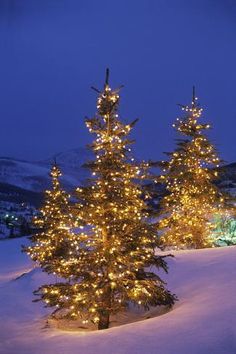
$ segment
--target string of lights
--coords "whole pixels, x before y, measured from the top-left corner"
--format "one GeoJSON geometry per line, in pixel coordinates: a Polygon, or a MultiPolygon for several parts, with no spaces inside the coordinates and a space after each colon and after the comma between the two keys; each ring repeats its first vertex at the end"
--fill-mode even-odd
{"type": "Polygon", "coordinates": [[[168,154],[170,158],[169,161],[162,161],[160,164],[164,174],[159,178],[166,186],[167,194],[163,199],[161,203],[161,220],[159,224],[161,230],[161,239],[164,245],[179,248],[202,248],[212,246],[211,231],[215,226],[211,221],[213,216],[220,212],[224,205],[224,197],[217,187],[213,182],[217,177],[218,173],[213,167],[218,168],[220,161],[214,147],[209,141],[204,131],[210,128],[210,124],[202,124],[198,122],[202,114],[202,110],[197,101],[194,89],[191,106],[180,106],[185,113],[184,119],[178,119],[173,125],[177,132],[185,137],[178,139],[177,147],[173,153],[168,154]]]}
{"type": "MultiPolygon", "coordinates": [[[[110,316],[128,308],[131,303],[146,309],[152,306],[163,305],[172,306],[177,298],[166,289],[165,284],[159,276],[151,270],[152,265],[167,272],[167,265],[165,257],[154,254],[157,243],[156,228],[149,220],[141,183],[148,175],[149,164],[144,162],[136,163],[132,156],[130,146],[134,142],[127,137],[135,123],[125,124],[120,121],[118,113],[119,99],[119,90],[111,90],[108,81],[108,70],[104,88],[101,92],[96,89],[98,93],[97,106],[97,114],[92,118],[86,120],[86,125],[95,138],[91,146],[95,156],[94,160],[88,162],[86,166],[91,172],[91,177],[84,186],[77,188],[76,193],[78,202],[73,209],[73,216],[76,231],[72,233],[64,229],[65,221],[69,215],[62,215],[57,207],[53,198],[58,197],[58,171],[55,177],[53,172],[53,192],[48,193],[51,203],[43,208],[43,218],[44,226],[49,212],[53,219],[46,233],[33,239],[37,242],[34,247],[27,249],[30,256],[44,267],[45,271],[51,270],[62,279],[56,283],[42,286],[36,292],[47,305],[56,308],[54,313],[70,319],[81,319],[84,324],[91,320],[100,329],[109,328],[110,316]],[[56,237],[62,235],[62,242],[66,240],[67,244],[65,252],[62,257],[52,259],[51,253],[55,254],[54,249],[56,237]]],[[[65,225],[69,225],[68,219],[65,225]]],[[[62,199],[67,203],[64,196],[62,199]]]]}

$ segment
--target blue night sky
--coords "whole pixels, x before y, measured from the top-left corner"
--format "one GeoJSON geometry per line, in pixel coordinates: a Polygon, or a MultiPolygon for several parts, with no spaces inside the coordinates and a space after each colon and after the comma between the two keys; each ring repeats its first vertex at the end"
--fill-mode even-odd
{"type": "Polygon", "coordinates": [[[29,159],[39,159],[47,157],[54,153],[82,146],[90,142],[91,138],[84,124],[84,117],[93,115],[96,108],[96,93],[90,89],[91,85],[102,87],[106,66],[111,67],[110,83],[114,87],[124,84],[121,94],[121,118],[128,122],[139,116],[140,120],[132,134],[136,140],[135,151],[137,157],[159,159],[163,157],[162,151],[170,151],[174,146],[174,134],[171,125],[181,112],[175,103],[188,103],[191,99],[192,84],[196,85],[197,95],[204,109],[204,118],[213,125],[210,136],[220,152],[221,157],[228,162],[236,161],[235,137],[236,133],[236,2],[232,0],[98,0],[0,0],[0,117],[1,121],[0,138],[0,155],[29,159]]]}

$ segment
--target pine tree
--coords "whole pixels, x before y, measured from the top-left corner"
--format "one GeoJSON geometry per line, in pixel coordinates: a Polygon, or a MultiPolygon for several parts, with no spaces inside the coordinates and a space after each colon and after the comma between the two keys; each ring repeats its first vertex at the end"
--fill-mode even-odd
{"type": "Polygon", "coordinates": [[[59,276],[65,276],[63,269],[63,267],[61,268],[62,263],[71,251],[73,240],[73,233],[69,230],[73,227],[72,216],[69,204],[69,196],[62,188],[59,179],[61,175],[61,172],[58,166],[54,164],[51,169],[50,175],[52,179],[52,190],[47,190],[45,193],[45,201],[44,205],[40,211],[40,215],[34,219],[34,223],[39,231],[31,236],[30,238],[32,245],[24,248],[24,251],[48,273],[53,273],[59,276]]]}
{"type": "Polygon", "coordinates": [[[169,161],[162,161],[160,164],[163,170],[163,174],[160,179],[166,186],[167,194],[163,199],[161,203],[161,220],[159,224],[162,231],[162,240],[165,245],[180,248],[190,247],[193,248],[202,248],[212,246],[211,231],[214,227],[211,221],[214,215],[217,214],[223,205],[224,198],[214,183],[214,181],[217,177],[217,170],[212,167],[219,167],[219,160],[215,149],[206,136],[204,131],[210,128],[210,124],[203,124],[199,122],[202,114],[202,109],[199,105],[193,88],[193,98],[190,106],[181,106],[185,114],[184,118],[178,120],[173,126],[184,138],[177,139],[177,147],[173,153],[167,153],[169,161]]]}
{"type": "Polygon", "coordinates": [[[119,90],[111,90],[108,84],[108,72],[103,92],[98,91],[98,97],[97,106],[98,112],[94,118],[85,120],[90,132],[96,137],[91,147],[96,156],[94,160],[87,163],[87,167],[91,170],[92,176],[86,186],[76,189],[79,202],[75,209],[75,217],[86,225],[77,235],[76,244],[77,249],[63,265],[70,277],[70,282],[63,282],[42,287],[39,293],[49,306],[55,306],[64,311],[64,315],[72,319],[81,318],[85,324],[90,320],[97,325],[99,329],[108,329],[111,315],[126,309],[132,303],[143,308],[160,305],[172,306],[176,298],[165,287],[165,283],[151,270],[151,266],[167,270],[167,264],[164,257],[158,256],[154,252],[157,240],[155,227],[148,220],[145,203],[142,197],[142,189],[138,179],[143,179],[148,167],[147,163],[136,164],[130,153],[129,146],[132,142],[128,137],[134,123],[124,124],[118,118],[119,90]]]}

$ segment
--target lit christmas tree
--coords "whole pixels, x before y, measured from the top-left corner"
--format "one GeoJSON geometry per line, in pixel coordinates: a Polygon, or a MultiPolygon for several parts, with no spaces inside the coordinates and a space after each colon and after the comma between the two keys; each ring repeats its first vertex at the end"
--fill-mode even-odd
{"type": "Polygon", "coordinates": [[[70,197],[61,187],[59,179],[61,175],[61,171],[55,163],[51,170],[50,175],[52,179],[52,190],[47,190],[45,194],[45,203],[40,211],[40,215],[34,220],[35,225],[39,228],[39,232],[31,236],[30,238],[32,245],[24,248],[24,251],[28,253],[30,257],[40,265],[45,272],[55,274],[58,276],[65,276],[65,272],[61,268],[61,262],[68,256],[71,251],[73,238],[73,234],[70,230],[73,225],[71,212],[70,214],[69,197],[70,197]]]}
{"type": "Polygon", "coordinates": [[[148,222],[145,203],[141,197],[142,191],[140,184],[136,180],[144,178],[148,165],[144,163],[137,165],[131,156],[128,146],[133,142],[127,138],[134,123],[124,124],[118,119],[119,90],[112,91],[108,84],[108,72],[103,92],[99,92],[97,105],[98,113],[94,118],[85,120],[89,131],[97,137],[91,147],[96,156],[95,160],[88,163],[87,167],[92,171],[92,177],[88,182],[87,186],[77,189],[79,203],[75,209],[75,217],[85,223],[85,228],[77,233],[75,244],[71,257],[65,260],[63,267],[71,281],[63,282],[42,287],[39,293],[48,306],[56,306],[58,310],[63,310],[63,316],[72,319],[80,318],[85,323],[92,321],[100,329],[109,328],[110,316],[128,308],[131,303],[146,309],[150,306],[165,305],[172,306],[176,298],[165,287],[165,283],[151,270],[151,266],[167,270],[167,265],[163,257],[155,255],[155,248],[157,240],[156,231],[153,225],[148,222]]]}
{"type": "Polygon", "coordinates": [[[211,232],[215,225],[211,221],[214,215],[216,215],[223,206],[224,198],[213,182],[217,177],[217,172],[213,167],[219,167],[219,159],[213,146],[203,132],[211,127],[209,124],[203,124],[199,122],[202,112],[202,108],[198,105],[193,88],[193,98],[190,106],[181,106],[183,111],[186,113],[184,118],[178,120],[173,126],[184,138],[178,139],[177,148],[173,153],[168,153],[170,160],[166,162],[162,161],[161,166],[163,170],[163,174],[160,179],[166,186],[167,194],[163,199],[161,205],[161,220],[159,225],[162,230],[162,235],[161,239],[165,245],[180,248],[190,247],[193,248],[204,248],[212,245],[211,232]]]}

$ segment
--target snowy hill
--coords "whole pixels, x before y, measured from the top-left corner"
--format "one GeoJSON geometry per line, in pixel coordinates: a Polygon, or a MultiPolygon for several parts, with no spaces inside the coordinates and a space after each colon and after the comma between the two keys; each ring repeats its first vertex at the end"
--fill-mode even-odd
{"type": "Polygon", "coordinates": [[[43,165],[41,166],[47,166],[45,167],[51,166],[52,162],[55,160],[62,170],[65,175],[66,173],[67,179],[69,175],[70,176],[81,180],[87,177],[87,170],[82,167],[83,164],[87,161],[92,158],[92,151],[91,153],[88,149],[82,148],[76,148],[78,149],[73,149],[68,151],[62,152],[60,152],[45,160],[38,163],[43,165]]]}
{"type": "Polygon", "coordinates": [[[29,190],[34,191],[40,191],[46,187],[48,178],[48,168],[41,166],[31,162],[24,161],[6,158],[0,158],[0,181],[7,184],[16,186],[20,188],[29,190]]]}
{"type": "MultiPolygon", "coordinates": [[[[90,152],[82,148],[78,148],[61,153],[59,153],[47,159],[39,161],[28,161],[5,157],[0,157],[0,238],[9,236],[10,231],[6,229],[6,225],[5,216],[10,215],[11,218],[22,217],[30,210],[40,207],[42,203],[44,190],[51,187],[51,178],[49,175],[50,167],[55,160],[62,170],[63,175],[61,181],[65,189],[69,191],[73,190],[87,177],[88,172],[85,168],[81,167],[85,161],[89,160],[91,156],[90,152]]],[[[16,229],[13,235],[17,234],[16,229]]]]}
{"type": "MultiPolygon", "coordinates": [[[[92,158],[92,154],[89,150],[82,148],[78,148],[63,152],[58,153],[44,160],[38,161],[28,161],[5,157],[0,157],[0,183],[10,185],[27,190],[35,192],[41,192],[50,186],[50,179],[49,174],[50,168],[53,162],[56,161],[62,170],[63,174],[62,181],[65,187],[70,190],[79,185],[88,175],[88,171],[84,168],[82,166],[85,162],[92,158]]],[[[236,163],[230,164],[220,168],[220,179],[219,184],[223,187],[236,188],[236,163]]]]}
{"type": "Polygon", "coordinates": [[[220,168],[219,171],[220,181],[219,185],[223,188],[225,189],[231,194],[235,196],[236,196],[236,163],[233,163],[229,164],[220,168]]]}
{"type": "Polygon", "coordinates": [[[219,169],[221,178],[225,180],[227,179],[232,181],[232,182],[236,183],[236,163],[232,163],[222,167],[219,169]]]}
{"type": "MultiPolygon", "coordinates": [[[[20,203],[24,202],[37,207],[41,204],[42,198],[42,192],[50,186],[50,180],[49,173],[51,165],[55,160],[60,167],[63,173],[62,181],[64,188],[70,191],[73,190],[88,177],[89,173],[87,169],[82,167],[84,163],[92,158],[92,153],[88,150],[84,148],[78,148],[67,151],[58,153],[46,159],[39,161],[30,161],[22,160],[6,157],[0,157],[0,201],[13,202],[20,203]]],[[[233,195],[236,195],[236,162],[228,165],[224,166],[219,169],[220,175],[219,181],[217,182],[220,187],[226,190],[233,195]]],[[[154,186],[157,196],[154,195],[153,202],[156,205],[163,194],[165,190],[160,184],[154,186]]]]}
{"type": "Polygon", "coordinates": [[[63,172],[62,182],[67,189],[72,189],[80,183],[87,175],[86,169],[80,167],[91,154],[84,149],[80,148],[57,154],[45,160],[41,161],[33,162],[4,157],[0,158],[0,183],[5,183],[27,190],[37,192],[41,192],[47,188],[50,184],[49,172],[52,163],[56,160],[63,172]]]}
{"type": "Polygon", "coordinates": [[[175,258],[169,261],[170,271],[166,278],[169,288],[178,295],[179,299],[172,311],[158,317],[102,331],[89,333],[64,331],[45,327],[45,317],[47,312],[40,303],[32,303],[32,291],[48,277],[38,269],[34,269],[31,263],[26,256],[20,252],[20,246],[23,242],[22,239],[2,241],[0,245],[0,315],[1,320],[0,343],[0,354],[40,354],[44,353],[73,354],[178,354],[236,354],[236,281],[235,272],[236,248],[234,247],[175,252],[175,258]],[[21,277],[21,273],[27,273],[21,277]]]}

